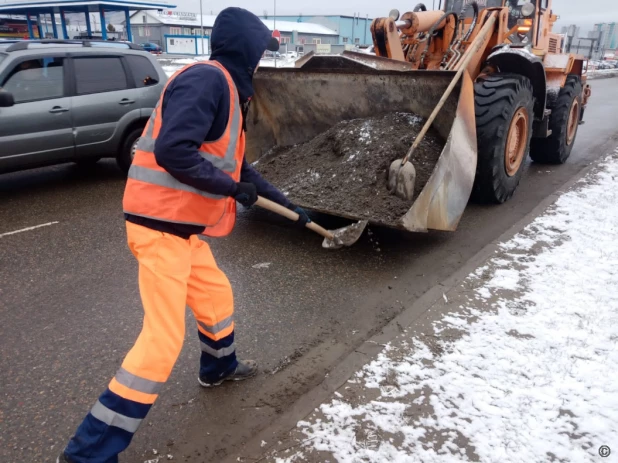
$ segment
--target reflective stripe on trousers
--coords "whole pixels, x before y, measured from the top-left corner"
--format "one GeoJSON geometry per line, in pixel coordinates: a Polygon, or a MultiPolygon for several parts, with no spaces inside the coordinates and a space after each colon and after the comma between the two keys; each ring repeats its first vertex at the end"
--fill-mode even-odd
{"type": "MultiPolygon", "coordinates": [[[[185,333],[185,306],[190,306],[198,323],[198,335],[202,351],[200,362],[200,374],[214,380],[233,372],[237,365],[234,346],[233,297],[228,279],[218,267],[207,244],[194,236],[187,240],[126,222],[129,246],[139,263],[139,285],[146,321],[135,344],[125,358],[121,367],[77,430],[66,449],[67,456],[76,463],[109,463],[117,461],[117,455],[128,447],[135,432],[147,414],[169,376],[182,347],[185,333]]],[[[196,378],[184,378],[188,381],[196,378]]]]}
{"type": "Polygon", "coordinates": [[[104,405],[99,401],[97,401],[90,412],[94,418],[95,418],[110,426],[114,426],[129,432],[131,433],[135,433],[142,421],[142,419],[128,417],[112,410],[104,405]]]}

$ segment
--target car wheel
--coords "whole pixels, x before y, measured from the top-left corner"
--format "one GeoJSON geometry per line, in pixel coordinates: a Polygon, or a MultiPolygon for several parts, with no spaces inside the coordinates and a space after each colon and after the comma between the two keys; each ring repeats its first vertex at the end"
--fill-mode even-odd
{"type": "Polygon", "coordinates": [[[123,142],[121,149],[116,158],[117,163],[120,169],[124,171],[124,172],[128,172],[136,152],[138,142],[144,128],[138,128],[128,133],[123,142]]]}

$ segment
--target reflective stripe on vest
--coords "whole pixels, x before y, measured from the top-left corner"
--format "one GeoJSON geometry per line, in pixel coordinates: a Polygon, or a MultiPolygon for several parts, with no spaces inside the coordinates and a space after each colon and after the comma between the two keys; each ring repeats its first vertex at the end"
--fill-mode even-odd
{"type": "Polygon", "coordinates": [[[193,66],[206,65],[218,68],[224,75],[228,84],[230,93],[230,110],[225,130],[218,140],[211,142],[204,142],[199,148],[200,155],[214,166],[232,177],[233,181],[239,181],[244,154],[245,141],[242,129],[242,115],[237,90],[229,73],[218,62],[209,61],[191,64],[176,72],[167,83],[137,145],[135,157],[129,170],[123,205],[124,213],[176,223],[204,226],[206,229],[204,233],[213,236],[224,236],[230,232],[235,222],[236,203],[233,198],[212,194],[195,188],[179,181],[157,164],[154,153],[157,138],[162,127],[162,102],[168,86],[178,75],[193,66]]]}
{"type": "Polygon", "coordinates": [[[190,192],[200,195],[207,198],[218,199],[226,198],[224,196],[212,194],[192,187],[177,180],[172,176],[166,172],[163,172],[136,165],[131,165],[129,172],[129,177],[136,180],[178,190],[190,192]]]}
{"type": "MultiPolygon", "coordinates": [[[[227,149],[223,158],[208,152],[200,150],[200,155],[205,159],[209,161],[217,168],[228,173],[233,173],[236,169],[235,153],[237,140],[233,143],[229,143],[227,149]]],[[[153,138],[154,124],[159,106],[162,100],[159,100],[156,107],[151,116],[144,132],[137,145],[138,150],[154,153],[156,139],[153,138]]],[[[241,122],[241,114],[238,97],[234,97],[234,113],[230,129],[232,134],[238,132],[241,122]]]]}

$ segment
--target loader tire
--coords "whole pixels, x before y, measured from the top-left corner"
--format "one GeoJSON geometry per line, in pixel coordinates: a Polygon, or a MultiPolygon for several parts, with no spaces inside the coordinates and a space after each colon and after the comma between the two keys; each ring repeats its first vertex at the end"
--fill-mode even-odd
{"type": "Polygon", "coordinates": [[[471,198],[476,202],[491,203],[502,203],[511,198],[520,181],[526,156],[529,151],[532,130],[534,99],[531,81],[527,78],[518,74],[498,73],[482,77],[474,84],[478,156],[476,174],[471,198]]]}
{"type": "Polygon", "coordinates": [[[530,154],[531,159],[535,162],[549,164],[564,164],[569,157],[574,145],[581,114],[582,90],[581,82],[579,76],[567,76],[566,82],[559,94],[555,104],[551,107],[552,111],[549,122],[549,129],[553,132],[548,138],[536,138],[532,140],[530,154]]]}

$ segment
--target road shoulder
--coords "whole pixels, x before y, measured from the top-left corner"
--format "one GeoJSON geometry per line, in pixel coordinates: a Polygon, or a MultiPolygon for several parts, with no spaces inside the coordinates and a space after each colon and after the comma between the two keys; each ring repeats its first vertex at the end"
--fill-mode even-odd
{"type": "MultiPolygon", "coordinates": [[[[569,190],[586,175],[596,175],[590,171],[597,168],[598,164],[593,164],[579,175],[564,185],[562,189],[544,200],[530,213],[494,242],[488,245],[455,274],[426,293],[391,322],[382,332],[370,339],[343,361],[341,365],[327,376],[319,387],[307,394],[275,424],[268,428],[247,444],[243,450],[229,459],[229,461],[252,461],[260,455],[268,458],[287,457],[287,453],[296,451],[306,435],[295,428],[296,423],[309,415],[321,404],[331,403],[334,397],[336,401],[339,395],[349,394],[353,397],[369,396],[368,389],[364,385],[362,390],[348,381],[362,371],[363,366],[384,356],[384,346],[390,343],[390,349],[402,341],[402,333],[405,342],[415,336],[425,336],[430,355],[433,347],[439,351],[443,339],[456,340],[458,335],[447,330],[440,333],[441,342],[435,342],[426,337],[428,333],[435,333],[435,322],[441,320],[445,313],[460,313],[469,301],[470,294],[475,294],[475,288],[471,287],[469,276],[474,270],[482,267],[490,257],[496,259],[496,254],[504,253],[504,246],[499,244],[508,241],[527,227],[553,203],[557,200],[561,192],[569,190]],[[278,451],[284,453],[278,456],[278,451]]],[[[382,438],[374,434],[364,436],[353,435],[355,439],[365,440],[364,447],[370,447],[382,438]]],[[[370,388],[373,394],[384,394],[381,388],[370,388]]],[[[491,275],[485,275],[485,279],[491,279],[491,275]]],[[[314,415],[312,419],[320,419],[314,415]]]]}

